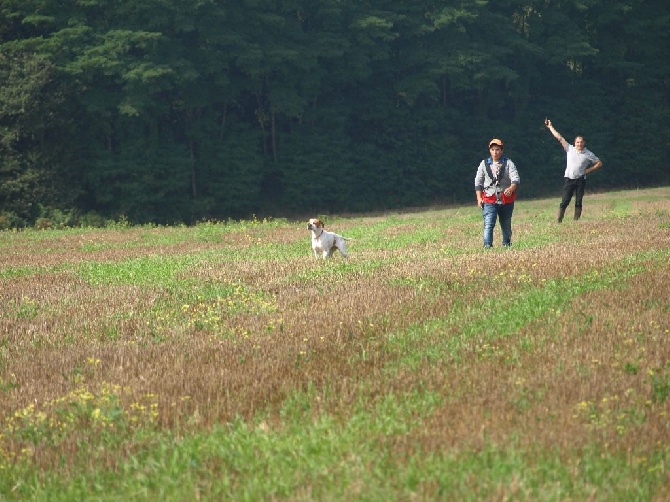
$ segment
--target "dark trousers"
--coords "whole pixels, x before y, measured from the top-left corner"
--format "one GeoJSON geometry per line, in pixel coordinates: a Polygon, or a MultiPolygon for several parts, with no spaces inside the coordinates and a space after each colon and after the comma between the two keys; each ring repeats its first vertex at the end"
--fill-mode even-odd
{"type": "Polygon", "coordinates": [[[577,179],[571,179],[566,177],[564,182],[562,199],[559,207],[564,210],[569,204],[574,194],[575,197],[575,208],[581,208],[583,197],[585,192],[586,180],[584,176],[577,179]]]}

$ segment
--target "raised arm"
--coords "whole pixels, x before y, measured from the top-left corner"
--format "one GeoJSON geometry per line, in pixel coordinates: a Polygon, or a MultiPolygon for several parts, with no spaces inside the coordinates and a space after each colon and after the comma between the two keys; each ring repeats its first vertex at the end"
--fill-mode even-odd
{"type": "Polygon", "coordinates": [[[545,120],[545,125],[556,139],[558,140],[564,149],[567,149],[568,145],[568,143],[563,137],[554,127],[551,121],[547,117],[545,120]]]}

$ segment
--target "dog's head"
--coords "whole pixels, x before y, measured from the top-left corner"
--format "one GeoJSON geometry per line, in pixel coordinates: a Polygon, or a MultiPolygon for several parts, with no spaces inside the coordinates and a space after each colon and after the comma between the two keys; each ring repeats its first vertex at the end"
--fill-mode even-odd
{"type": "Polygon", "coordinates": [[[307,228],[309,230],[316,230],[319,228],[324,228],[324,225],[319,218],[312,218],[308,221],[307,228]]]}

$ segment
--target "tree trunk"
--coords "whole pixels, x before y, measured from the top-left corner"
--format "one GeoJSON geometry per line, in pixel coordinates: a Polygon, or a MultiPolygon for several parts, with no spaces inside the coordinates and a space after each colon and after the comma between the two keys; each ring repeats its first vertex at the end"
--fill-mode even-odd
{"type": "Polygon", "coordinates": [[[197,188],[196,169],[196,165],[194,141],[192,139],[189,143],[189,149],[191,164],[191,181],[192,195],[194,198],[197,197],[197,188]]]}
{"type": "Polygon", "coordinates": [[[272,107],[271,114],[271,133],[272,147],[273,159],[274,163],[277,163],[277,152],[276,129],[276,116],[275,112],[274,107],[272,107]]]}

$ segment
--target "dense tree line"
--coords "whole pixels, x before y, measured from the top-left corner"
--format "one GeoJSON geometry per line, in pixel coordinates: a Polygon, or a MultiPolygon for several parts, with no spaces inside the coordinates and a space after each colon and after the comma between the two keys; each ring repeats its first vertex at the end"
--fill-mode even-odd
{"type": "Polygon", "coordinates": [[[440,0],[235,0],[0,0],[0,227],[32,225],[40,218],[80,221],[124,217],[133,222],[171,223],[265,215],[278,216],[331,212],[353,212],[473,201],[473,175],[491,137],[502,137],[522,176],[521,197],[549,195],[560,190],[564,165],[564,152],[542,125],[546,115],[569,140],[583,132],[588,146],[602,158],[605,167],[593,176],[590,186],[602,189],[656,185],[670,182],[664,158],[669,142],[670,65],[668,61],[670,8],[666,0],[440,0]]]}

